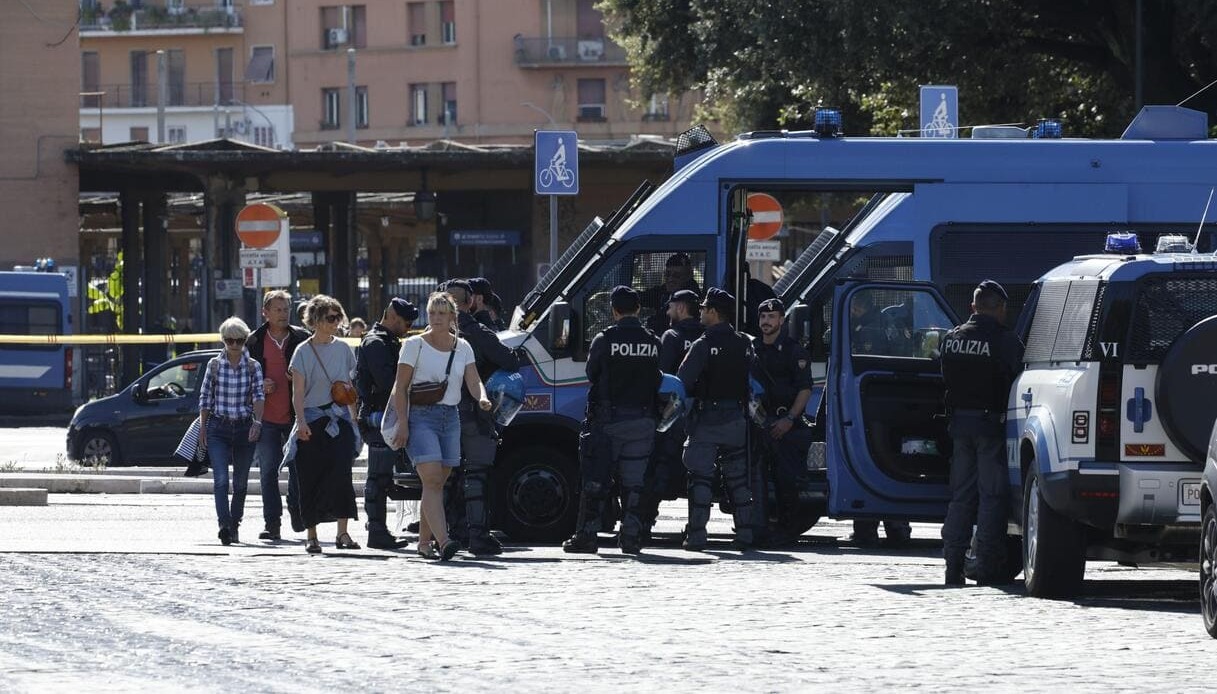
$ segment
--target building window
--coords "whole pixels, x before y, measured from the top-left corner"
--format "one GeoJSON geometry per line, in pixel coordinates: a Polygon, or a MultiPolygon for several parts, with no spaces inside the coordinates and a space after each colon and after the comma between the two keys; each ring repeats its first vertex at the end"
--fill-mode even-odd
{"type": "Polygon", "coordinates": [[[81,108],[97,108],[101,106],[100,83],[100,61],[98,52],[87,51],[82,53],[82,93],[81,108]]]}
{"type": "Polygon", "coordinates": [[[424,2],[409,2],[407,6],[409,45],[414,46],[425,46],[427,41],[426,20],[426,8],[424,2]]]}
{"type": "Polygon", "coordinates": [[[439,115],[438,123],[449,125],[455,125],[457,122],[457,107],[456,82],[444,82],[441,87],[442,95],[442,111],[439,115]]]}
{"type": "Polygon", "coordinates": [[[167,53],[168,87],[169,91],[167,104],[171,106],[180,106],[185,105],[186,95],[186,58],[183,49],[169,49],[167,53]]]}
{"type": "Polygon", "coordinates": [[[368,88],[365,86],[358,86],[356,89],[356,128],[369,128],[369,111],[368,88]]]}
{"type": "Polygon", "coordinates": [[[276,146],[273,127],[268,126],[256,126],[252,128],[253,132],[253,143],[259,146],[273,148],[276,146]]]}
{"type": "Polygon", "coordinates": [[[130,72],[131,76],[130,85],[130,107],[142,107],[147,105],[148,97],[147,51],[130,51],[130,72]]]}
{"type": "Polygon", "coordinates": [[[235,88],[233,76],[234,70],[234,48],[216,48],[217,75],[216,80],[216,104],[227,105],[234,103],[235,95],[235,88]]]}
{"type": "Polygon", "coordinates": [[[578,103],[578,120],[582,122],[600,122],[605,120],[606,83],[604,79],[579,79],[577,83],[578,103]]]}
{"type": "Polygon", "coordinates": [[[247,82],[256,83],[271,83],[275,81],[274,46],[253,46],[251,53],[251,57],[247,67],[245,78],[247,82]]]}
{"type": "Polygon", "coordinates": [[[322,34],[321,43],[323,50],[331,50],[345,47],[366,48],[366,5],[352,5],[350,6],[325,6],[320,8],[322,34]]]}
{"type": "Polygon", "coordinates": [[[321,129],[338,129],[341,124],[341,89],[335,88],[322,89],[323,113],[321,124],[321,129]]]}
{"type": "Polygon", "coordinates": [[[453,0],[444,0],[439,2],[441,22],[441,42],[448,45],[456,43],[455,10],[453,0]]]}
{"type": "Polygon", "coordinates": [[[90,143],[102,143],[101,128],[82,128],[80,132],[80,138],[81,142],[90,143]]]}
{"type": "Polygon", "coordinates": [[[149,135],[149,128],[145,126],[132,126],[129,130],[129,142],[150,142],[149,135]]]}
{"type": "Polygon", "coordinates": [[[426,125],[428,122],[428,85],[424,84],[411,84],[409,88],[409,92],[411,96],[411,104],[410,125],[426,125]]]}
{"type": "Polygon", "coordinates": [[[166,141],[170,144],[183,144],[187,142],[186,135],[187,130],[186,126],[179,125],[175,126],[167,126],[166,131],[166,141]]]}
{"type": "Polygon", "coordinates": [[[643,117],[643,121],[665,121],[669,120],[669,104],[668,95],[664,94],[652,94],[643,117]]]}

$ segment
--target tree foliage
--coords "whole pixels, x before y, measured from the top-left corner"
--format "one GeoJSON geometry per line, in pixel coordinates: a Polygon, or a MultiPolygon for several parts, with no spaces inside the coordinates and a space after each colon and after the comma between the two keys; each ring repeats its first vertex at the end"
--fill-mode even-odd
{"type": "MultiPolygon", "coordinates": [[[[1070,135],[1117,136],[1135,112],[1137,0],[641,0],[602,0],[599,6],[630,56],[633,73],[643,93],[700,90],[706,95],[701,117],[717,118],[730,128],[805,127],[816,104],[842,107],[849,133],[895,134],[898,129],[916,129],[919,84],[954,84],[960,87],[961,120],[967,124],[1015,122],[1029,123],[1040,117],[1061,117],[1070,135]]],[[[1142,0],[1143,103],[1176,104],[1217,78],[1217,3],[1210,0],[1142,0]]],[[[1216,86],[1186,105],[1217,114],[1216,86]]]]}

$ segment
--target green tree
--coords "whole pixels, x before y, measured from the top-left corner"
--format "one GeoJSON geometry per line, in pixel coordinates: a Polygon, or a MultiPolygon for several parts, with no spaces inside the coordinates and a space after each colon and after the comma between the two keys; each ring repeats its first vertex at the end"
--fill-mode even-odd
{"type": "MultiPolygon", "coordinates": [[[[702,89],[706,98],[700,117],[719,118],[729,128],[805,127],[815,105],[835,105],[845,110],[847,132],[885,134],[917,127],[917,85],[943,83],[960,86],[960,107],[964,123],[1034,122],[1037,117],[1063,117],[1068,134],[1117,136],[1135,112],[1136,0],[791,0],[602,0],[601,6],[617,40],[626,47],[641,93],[702,89]]],[[[1217,78],[1217,4],[1207,0],[1142,0],[1144,103],[1178,103],[1217,78]]],[[[1216,87],[1187,104],[1217,113],[1216,87]]]]}

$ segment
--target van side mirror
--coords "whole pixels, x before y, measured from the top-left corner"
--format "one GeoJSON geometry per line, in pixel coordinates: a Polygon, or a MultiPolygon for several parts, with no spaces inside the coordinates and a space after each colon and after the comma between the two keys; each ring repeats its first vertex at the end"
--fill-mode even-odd
{"type": "Polygon", "coordinates": [[[789,336],[800,345],[806,345],[809,340],[811,329],[811,311],[810,307],[802,303],[798,303],[791,310],[787,319],[788,323],[787,327],[789,336]]]}
{"type": "Polygon", "coordinates": [[[548,347],[552,353],[565,351],[569,347],[572,324],[571,317],[572,313],[570,304],[566,302],[555,302],[551,307],[549,314],[548,331],[548,347]]]}

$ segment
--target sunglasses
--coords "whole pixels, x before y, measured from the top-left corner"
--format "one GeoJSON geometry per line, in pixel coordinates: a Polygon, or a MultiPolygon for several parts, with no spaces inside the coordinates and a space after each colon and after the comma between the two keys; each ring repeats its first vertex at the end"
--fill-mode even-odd
{"type": "Polygon", "coordinates": [[[342,318],[342,314],[330,314],[325,316],[325,320],[330,323],[335,323],[339,322],[342,318]]]}
{"type": "Polygon", "coordinates": [[[241,345],[246,342],[246,338],[240,337],[231,338],[226,336],[223,340],[225,344],[236,346],[237,345],[241,345]]]}

